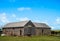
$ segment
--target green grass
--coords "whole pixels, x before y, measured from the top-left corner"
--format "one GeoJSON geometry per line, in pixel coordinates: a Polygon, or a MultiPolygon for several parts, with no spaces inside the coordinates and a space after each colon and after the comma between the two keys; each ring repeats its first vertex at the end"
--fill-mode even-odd
{"type": "Polygon", "coordinates": [[[1,37],[0,35],[0,41],[60,41],[60,37],[52,36],[38,36],[26,37],[15,37],[11,36],[7,37],[8,36],[1,37]]]}

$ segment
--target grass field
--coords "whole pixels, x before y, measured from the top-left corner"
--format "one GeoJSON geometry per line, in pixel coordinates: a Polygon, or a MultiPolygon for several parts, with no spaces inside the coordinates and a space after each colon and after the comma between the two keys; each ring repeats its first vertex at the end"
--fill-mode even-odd
{"type": "Polygon", "coordinates": [[[11,37],[13,36],[6,37],[8,36],[1,37],[0,35],[0,41],[60,41],[60,37],[52,36],[38,36],[26,37],[28,36],[24,37],[11,37]]]}

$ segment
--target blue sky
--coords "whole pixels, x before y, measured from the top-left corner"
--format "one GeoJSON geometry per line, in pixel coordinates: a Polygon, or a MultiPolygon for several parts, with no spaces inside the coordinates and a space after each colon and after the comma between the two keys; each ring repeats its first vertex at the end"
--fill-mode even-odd
{"type": "Polygon", "coordinates": [[[26,20],[30,20],[35,22],[39,22],[48,24],[51,28],[55,30],[60,29],[60,0],[0,0],[0,26],[7,24],[5,23],[13,22],[17,22],[26,20]]]}

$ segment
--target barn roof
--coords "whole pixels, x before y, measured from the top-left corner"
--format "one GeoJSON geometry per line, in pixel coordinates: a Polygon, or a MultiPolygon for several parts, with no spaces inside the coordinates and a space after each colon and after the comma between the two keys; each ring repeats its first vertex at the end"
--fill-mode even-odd
{"type": "Polygon", "coordinates": [[[9,23],[3,26],[6,27],[22,27],[27,23],[30,21],[20,21],[22,22],[17,22],[9,23]]]}
{"type": "MultiPolygon", "coordinates": [[[[5,25],[4,26],[3,28],[7,27],[5,28],[10,27],[24,27],[29,21],[20,21],[22,22],[17,22],[9,23],[5,25]]],[[[32,22],[35,27],[40,27],[51,28],[49,26],[44,23],[38,23],[32,22]]],[[[32,21],[30,21],[30,22],[31,22],[32,21]]]]}
{"type": "Polygon", "coordinates": [[[32,23],[36,26],[34,27],[39,27],[50,28],[47,24],[43,23],[32,23]]]}

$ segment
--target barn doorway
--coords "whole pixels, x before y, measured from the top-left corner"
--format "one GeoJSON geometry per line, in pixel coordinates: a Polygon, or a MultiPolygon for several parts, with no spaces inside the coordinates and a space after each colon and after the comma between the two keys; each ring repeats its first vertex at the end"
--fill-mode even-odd
{"type": "Polygon", "coordinates": [[[42,36],[44,32],[44,31],[42,28],[42,36]]]}
{"type": "Polygon", "coordinates": [[[28,31],[27,36],[31,36],[32,34],[32,27],[28,27],[28,31]]]}
{"type": "Polygon", "coordinates": [[[20,30],[20,37],[22,34],[22,30],[20,30]]]}

